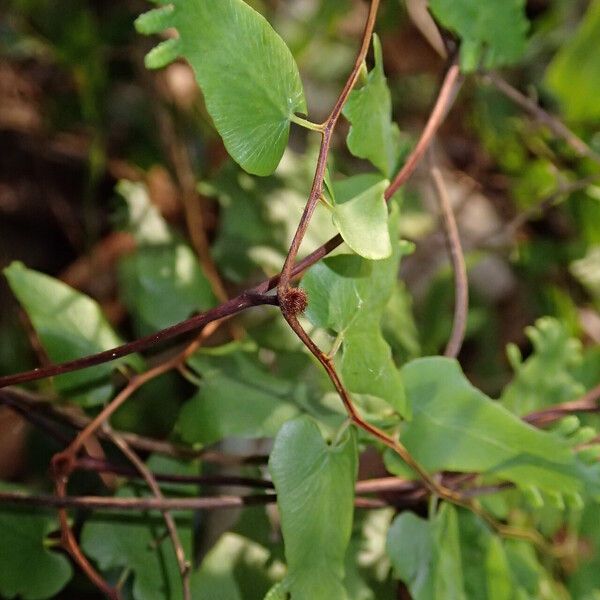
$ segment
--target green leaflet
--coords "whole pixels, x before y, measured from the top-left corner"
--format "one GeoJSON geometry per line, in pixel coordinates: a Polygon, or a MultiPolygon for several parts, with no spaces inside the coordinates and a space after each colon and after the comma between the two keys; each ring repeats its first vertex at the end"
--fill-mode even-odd
{"type": "Polygon", "coordinates": [[[600,60],[600,48],[598,42],[600,35],[600,0],[594,0],[590,5],[580,27],[575,36],[569,39],[563,44],[549,66],[545,77],[547,85],[557,96],[568,119],[581,121],[590,120],[596,120],[600,118],[600,106],[597,100],[600,93],[600,71],[598,67],[600,60]]]}
{"type": "Polygon", "coordinates": [[[390,182],[371,175],[357,175],[334,185],[335,193],[335,200],[332,211],[334,223],[349,247],[362,257],[372,260],[379,260],[387,258],[392,254],[392,247],[388,225],[388,208],[385,201],[384,192],[390,182]]]}
{"type": "Polygon", "coordinates": [[[456,509],[445,502],[431,521],[427,521],[410,512],[404,512],[395,519],[388,532],[387,551],[392,563],[395,575],[407,585],[414,600],[467,600],[464,588],[459,540],[459,533],[456,509]]]}
{"type": "Polygon", "coordinates": [[[397,517],[389,530],[387,548],[396,576],[407,584],[414,600],[434,600],[452,598],[463,600],[535,600],[559,598],[555,584],[538,560],[534,548],[526,542],[502,539],[490,531],[488,527],[471,512],[444,504],[437,514],[428,521],[406,511],[397,517]]]}
{"type": "Polygon", "coordinates": [[[430,0],[429,7],[436,19],[445,27],[459,35],[461,39],[460,57],[462,71],[471,72],[479,68],[492,69],[518,61],[524,53],[527,40],[526,36],[529,24],[525,14],[525,0],[488,0],[484,2],[477,0],[430,0]]]}
{"type": "MultiPolygon", "coordinates": [[[[49,551],[46,544],[48,534],[58,529],[58,525],[54,517],[33,509],[25,510],[2,507],[0,513],[0,597],[10,600],[17,597],[23,600],[41,600],[55,597],[71,578],[73,574],[71,564],[63,554],[49,551]]],[[[15,487],[0,482],[0,490],[15,491],[15,487]]]]}
{"type": "Polygon", "coordinates": [[[283,584],[295,600],[345,600],[347,595],[343,585],[345,556],[352,529],[354,494],[354,488],[357,472],[357,446],[353,431],[348,430],[341,442],[335,445],[328,445],[323,439],[316,423],[308,417],[301,417],[285,424],[277,435],[269,462],[269,469],[275,485],[289,572],[283,584]]]}
{"type": "MultiPolygon", "coordinates": [[[[531,427],[471,385],[463,374],[457,361],[441,357],[431,357],[412,361],[403,367],[402,376],[405,383],[407,396],[413,408],[413,419],[406,424],[400,438],[416,460],[431,472],[448,471],[489,473],[512,482],[523,488],[534,486],[550,494],[564,494],[571,497],[583,492],[597,498],[600,493],[600,472],[597,466],[587,466],[572,453],[568,441],[556,435],[531,427]]],[[[395,458],[388,454],[388,468],[399,470],[395,465],[395,458]]]]}
{"type": "Polygon", "coordinates": [[[202,378],[200,387],[195,396],[184,405],[178,420],[178,428],[184,440],[190,443],[209,444],[231,436],[247,438],[268,437],[275,435],[283,423],[297,415],[300,411],[293,401],[302,397],[304,390],[302,385],[271,375],[258,359],[257,355],[236,343],[232,343],[218,348],[200,350],[187,362],[202,378]]]}
{"type": "Polygon", "coordinates": [[[520,416],[548,406],[575,399],[585,392],[584,386],[575,379],[573,369],[582,362],[581,343],[576,339],[571,337],[563,324],[555,319],[548,317],[537,320],[535,327],[527,327],[526,332],[533,345],[534,351],[524,362],[517,347],[513,345],[508,347],[508,355],[515,374],[514,379],[504,390],[500,400],[503,405],[512,412],[520,416]]]}
{"type": "Polygon", "coordinates": [[[162,43],[147,55],[146,64],[150,69],[164,66],[179,56],[186,58],[193,68],[205,99],[207,109],[230,155],[248,172],[258,175],[269,175],[277,167],[287,143],[291,119],[296,112],[306,113],[306,103],[297,66],[285,43],[261,15],[241,0],[175,0],[167,6],[142,15],[135,22],[140,33],[151,34],[173,26],[180,36],[162,43]]]}
{"type": "Polygon", "coordinates": [[[187,244],[179,240],[150,201],[144,185],[121,181],[116,188],[126,201],[129,214],[128,228],[134,236],[138,244],[136,251],[122,258],[119,264],[119,282],[123,301],[132,314],[138,333],[144,335],[169,326],[188,318],[192,313],[206,310],[218,303],[208,280],[200,267],[197,256],[187,244]]]}
{"type": "Polygon", "coordinates": [[[373,43],[375,63],[373,70],[369,73],[367,82],[362,88],[352,91],[343,110],[344,116],[350,121],[351,125],[347,139],[348,148],[353,155],[368,160],[387,177],[391,176],[397,166],[401,147],[400,132],[397,125],[392,122],[392,109],[391,96],[383,69],[383,61],[381,45],[378,35],[373,35],[373,43]]]}
{"type": "MultiPolygon", "coordinates": [[[[94,300],[47,275],[27,268],[20,262],[13,262],[4,272],[11,289],[26,312],[45,350],[54,362],[69,361],[116,347],[123,342],[114,331],[104,316],[99,306],[94,300]]],[[[140,363],[139,357],[133,356],[60,376],[55,379],[58,390],[84,405],[101,404],[111,397],[113,387],[108,377],[118,365],[126,363],[137,367],[140,363]]]]}
{"type": "MultiPolygon", "coordinates": [[[[323,260],[311,268],[302,280],[302,286],[308,294],[309,304],[306,315],[315,326],[333,330],[342,342],[341,356],[335,358],[345,384],[351,393],[370,395],[384,399],[395,411],[404,416],[408,416],[409,408],[406,402],[401,375],[392,359],[390,347],[382,336],[381,325],[382,315],[395,287],[399,262],[402,252],[397,242],[393,247],[393,253],[387,260],[369,261],[353,255],[339,255],[323,260]]],[[[393,209],[389,227],[392,236],[397,230],[397,210],[393,209]]]]}

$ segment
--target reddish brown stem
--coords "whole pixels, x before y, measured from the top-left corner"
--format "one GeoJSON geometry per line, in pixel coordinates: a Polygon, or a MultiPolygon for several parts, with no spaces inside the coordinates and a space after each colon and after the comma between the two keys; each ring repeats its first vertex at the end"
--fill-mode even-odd
{"type": "Polygon", "coordinates": [[[430,170],[440,207],[447,245],[454,273],[455,301],[454,314],[452,332],[444,353],[448,357],[457,357],[464,341],[468,312],[469,301],[467,271],[457,225],[442,174],[438,168],[434,167],[430,170]]]}
{"type": "MultiPolygon", "coordinates": [[[[0,377],[0,388],[58,375],[108,362],[136,352],[140,352],[161,343],[188,333],[200,331],[210,322],[237,314],[250,307],[268,304],[273,305],[278,301],[266,293],[278,286],[281,274],[264,281],[218,307],[148,336],[109,350],[72,361],[11,375],[0,377]]],[[[441,89],[425,129],[403,168],[385,193],[385,197],[388,201],[398,189],[413,173],[444,119],[460,87],[462,81],[457,68],[453,65],[447,72],[441,89]]],[[[291,278],[297,277],[308,268],[326,256],[342,243],[341,235],[336,235],[295,265],[291,271],[291,278]]]]}
{"type": "Polygon", "coordinates": [[[282,310],[286,310],[285,305],[285,294],[291,281],[293,269],[300,246],[305,235],[313,213],[323,192],[323,184],[332,136],[345,103],[357,80],[368,51],[379,6],[379,0],[371,0],[369,11],[362,37],[361,45],[352,70],[329,116],[323,125],[322,139],[314,177],[308,200],[287,254],[281,273],[278,285],[278,293],[282,310]]]}
{"type": "Polygon", "coordinates": [[[436,102],[421,136],[404,165],[385,192],[386,199],[391,198],[406,182],[415,170],[422,159],[436,133],[443,122],[455,99],[462,85],[464,79],[456,63],[452,63],[446,74],[436,102]]]}

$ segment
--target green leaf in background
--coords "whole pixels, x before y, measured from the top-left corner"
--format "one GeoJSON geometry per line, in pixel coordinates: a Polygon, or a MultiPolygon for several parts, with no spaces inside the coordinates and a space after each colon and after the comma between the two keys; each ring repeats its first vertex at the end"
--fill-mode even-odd
{"type": "Polygon", "coordinates": [[[121,179],[115,187],[116,192],[122,197],[126,204],[127,214],[126,228],[134,237],[137,243],[141,245],[154,245],[167,244],[173,242],[173,235],[157,207],[151,202],[148,190],[144,184],[121,179]]]}
{"type": "Polygon", "coordinates": [[[600,105],[597,100],[600,94],[600,46],[597,41],[600,37],[600,0],[594,0],[590,4],[583,21],[575,36],[569,39],[562,45],[547,69],[545,80],[548,86],[558,97],[567,119],[577,121],[596,120],[600,118],[600,105]]]}
{"type": "MultiPolygon", "coordinates": [[[[113,348],[123,343],[103,315],[100,307],[95,301],[58,280],[39,272],[26,268],[21,262],[14,262],[4,270],[11,289],[26,312],[41,343],[51,359],[56,363],[72,360],[113,348]]],[[[140,358],[133,356],[60,376],[55,379],[58,390],[84,405],[93,405],[102,403],[109,399],[114,388],[108,378],[117,365],[125,363],[139,367],[140,358]]]]}
{"type": "Polygon", "coordinates": [[[148,35],[174,26],[180,37],[162,43],[147,55],[146,63],[149,68],[160,68],[178,56],[184,56],[192,66],[205,99],[207,109],[229,153],[246,171],[258,175],[268,175],[276,169],[287,144],[291,119],[296,112],[306,113],[306,103],[297,66],[286,44],[261,15],[241,0],[175,0],[170,5],[140,16],[136,22],[137,30],[148,35]]]}
{"type": "Polygon", "coordinates": [[[525,50],[529,25],[525,12],[525,0],[488,0],[484,2],[477,0],[430,0],[429,7],[435,17],[443,26],[456,33],[461,39],[460,57],[462,71],[470,72],[480,68],[491,69],[514,63],[521,58],[525,50]]]}
{"type": "Polygon", "coordinates": [[[538,561],[534,548],[526,542],[502,539],[490,531],[487,525],[471,512],[458,509],[458,519],[460,538],[460,550],[462,561],[465,589],[467,598],[476,598],[480,600],[537,600],[548,595],[541,595],[540,584],[543,573],[543,568],[538,561]]]}
{"type": "Polygon", "coordinates": [[[136,239],[138,246],[134,252],[123,257],[119,264],[119,282],[123,301],[133,317],[138,335],[144,335],[169,326],[188,318],[192,313],[206,310],[218,303],[208,280],[201,269],[198,258],[189,246],[177,238],[151,202],[144,185],[122,181],[116,188],[126,201],[129,214],[128,227],[136,239]]]}
{"type": "MultiPolygon", "coordinates": [[[[264,546],[243,535],[235,533],[224,533],[201,563],[198,571],[192,575],[191,584],[193,600],[262,600],[275,581],[279,580],[285,570],[285,564],[264,546]]],[[[257,523],[253,513],[248,520],[253,526],[249,533],[253,536],[257,536],[257,523]]],[[[272,535],[272,530],[269,526],[267,535],[272,535]]]]}
{"type": "MultiPolygon", "coordinates": [[[[47,544],[47,535],[58,529],[58,523],[52,515],[41,513],[36,510],[25,510],[3,507],[0,511],[0,597],[10,600],[14,598],[25,600],[40,600],[56,597],[60,591],[69,581],[73,574],[71,564],[64,555],[49,550],[47,544]]],[[[0,482],[0,489],[4,491],[15,491],[15,487],[0,482]]]]}
{"type": "Polygon", "coordinates": [[[198,263],[198,258],[186,244],[174,244],[169,246],[142,247],[121,261],[119,271],[119,279],[124,303],[135,317],[137,329],[141,335],[164,328],[186,319],[196,312],[202,312],[216,305],[216,298],[198,263]]]}
{"type": "Polygon", "coordinates": [[[297,415],[300,411],[293,401],[302,397],[305,388],[301,385],[270,374],[260,362],[255,352],[244,348],[240,344],[232,343],[215,349],[201,349],[187,362],[202,378],[200,387],[195,396],[184,405],[178,420],[178,428],[184,440],[193,444],[209,444],[231,436],[246,438],[271,437],[275,435],[283,423],[297,415]]]}
{"type": "Polygon", "coordinates": [[[386,340],[391,347],[396,362],[400,364],[421,356],[421,346],[419,334],[413,312],[413,302],[412,297],[403,281],[399,280],[385,309],[383,319],[383,334],[386,340]]]}
{"type": "Polygon", "coordinates": [[[342,185],[335,186],[335,203],[333,207],[333,220],[347,245],[359,255],[370,260],[379,260],[387,258],[392,254],[392,247],[388,225],[388,210],[383,193],[389,184],[388,180],[379,180],[369,187],[363,190],[365,183],[373,180],[373,176],[365,175],[359,175],[345,180],[342,185]]]}
{"type": "MultiPolygon", "coordinates": [[[[132,595],[135,600],[179,600],[183,597],[181,581],[176,558],[161,515],[157,512],[141,514],[108,512],[97,512],[85,522],[81,536],[81,546],[86,555],[95,561],[102,572],[121,571],[126,568],[129,572],[129,584],[132,588],[132,595]]],[[[197,463],[191,462],[187,464],[168,458],[152,456],[147,465],[155,472],[159,472],[183,475],[194,475],[198,467],[197,463]]],[[[186,555],[189,559],[192,543],[192,517],[188,514],[177,518],[177,529],[186,555]]],[[[119,488],[116,497],[140,497],[138,488],[130,484],[119,488]]],[[[189,486],[172,486],[175,491],[189,491],[189,486]]]]}
{"type": "Polygon", "coordinates": [[[343,583],[345,556],[351,533],[354,507],[354,488],[357,472],[357,448],[354,434],[350,429],[346,432],[342,441],[330,446],[323,439],[316,423],[308,417],[302,417],[285,424],[278,433],[269,462],[269,469],[275,485],[288,566],[288,573],[284,584],[294,600],[345,600],[347,596],[343,583]]]}
{"type": "MultiPolygon", "coordinates": [[[[558,435],[533,428],[473,387],[463,374],[457,361],[442,357],[430,357],[412,361],[403,367],[402,373],[407,395],[413,409],[413,419],[404,425],[401,440],[415,459],[430,472],[445,471],[491,473],[524,488],[535,486],[548,493],[574,495],[586,492],[597,498],[600,493],[600,475],[598,468],[585,465],[573,454],[567,441],[558,435]]],[[[387,455],[388,468],[396,470],[394,457],[387,455]]]]}
{"type": "Polygon", "coordinates": [[[388,532],[387,551],[392,563],[395,575],[407,585],[414,600],[467,600],[464,588],[459,540],[459,530],[456,509],[444,502],[432,521],[425,520],[408,511],[402,513],[394,521],[388,532]]]}
{"type": "Polygon", "coordinates": [[[362,88],[352,91],[344,108],[343,113],[351,124],[347,139],[348,148],[353,155],[368,160],[388,178],[392,175],[398,163],[401,147],[400,132],[397,125],[392,122],[392,107],[391,96],[383,69],[383,59],[381,45],[378,35],[373,35],[373,43],[375,63],[373,70],[369,73],[367,82],[362,88]]]}
{"type": "MultiPolygon", "coordinates": [[[[369,261],[353,255],[338,255],[321,261],[311,268],[302,280],[302,287],[306,290],[309,300],[306,316],[316,326],[333,330],[342,344],[341,356],[336,358],[344,382],[351,393],[370,395],[384,399],[395,411],[404,416],[408,416],[409,408],[406,402],[401,375],[393,361],[390,348],[381,331],[381,322],[383,313],[396,285],[398,266],[402,251],[399,243],[394,243],[392,257],[377,261],[369,261]]],[[[394,208],[391,214],[389,228],[391,237],[397,231],[398,211],[394,208]]]]}
{"type": "Polygon", "coordinates": [[[537,321],[534,327],[528,327],[525,332],[532,343],[534,351],[524,362],[517,346],[512,345],[508,347],[508,355],[515,374],[514,380],[505,387],[500,400],[503,406],[515,414],[522,416],[548,406],[575,399],[585,392],[584,386],[575,379],[573,369],[579,365],[582,359],[581,344],[577,339],[571,338],[565,326],[555,318],[545,317],[537,321]]]}
{"type": "Polygon", "coordinates": [[[595,303],[596,307],[600,310],[600,245],[589,246],[586,255],[582,258],[572,262],[570,266],[570,270],[573,275],[582,285],[586,287],[595,303]]]}
{"type": "MultiPolygon", "coordinates": [[[[596,552],[584,552],[579,555],[580,562],[577,569],[570,574],[568,581],[568,587],[573,599],[596,600],[600,591],[600,554],[596,552]]],[[[589,504],[581,514],[576,524],[580,537],[580,543],[585,548],[596,548],[600,537],[600,504],[589,504]]]]}

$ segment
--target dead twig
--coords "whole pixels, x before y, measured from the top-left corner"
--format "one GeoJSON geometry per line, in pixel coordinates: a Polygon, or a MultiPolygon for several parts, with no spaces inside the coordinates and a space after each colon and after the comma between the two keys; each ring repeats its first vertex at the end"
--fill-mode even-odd
{"type": "Polygon", "coordinates": [[[444,352],[445,356],[457,358],[463,343],[466,329],[469,301],[467,270],[456,221],[441,171],[436,167],[431,168],[431,174],[440,208],[445,235],[454,275],[455,299],[454,314],[452,332],[444,352]]]}

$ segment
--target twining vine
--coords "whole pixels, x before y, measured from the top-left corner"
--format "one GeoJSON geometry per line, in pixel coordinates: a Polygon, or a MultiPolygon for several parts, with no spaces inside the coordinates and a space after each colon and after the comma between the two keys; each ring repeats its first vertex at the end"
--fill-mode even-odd
{"type": "MultiPolygon", "coordinates": [[[[275,502],[273,483],[266,479],[233,477],[186,477],[154,474],[137,453],[149,451],[184,457],[198,456],[207,461],[229,464],[244,460],[265,463],[265,456],[242,459],[214,452],[195,452],[190,449],[113,430],[109,424],[110,418],[138,390],[150,381],[170,371],[183,370],[187,360],[220,325],[241,312],[260,306],[277,306],[289,326],[326,372],[345,408],[349,422],[394,452],[418,475],[419,482],[390,477],[357,482],[355,507],[368,509],[388,506],[388,502],[364,496],[371,493],[394,491],[397,505],[408,504],[429,495],[469,509],[483,519],[501,535],[529,541],[548,553],[553,551],[537,531],[516,528],[499,522],[482,508],[477,496],[495,492],[510,484],[463,488],[464,476],[450,475],[434,476],[418,462],[398,439],[370,422],[361,415],[337,370],[332,356],[323,352],[302,326],[298,318],[311,302],[303,290],[292,285],[295,279],[342,244],[342,235],[337,235],[298,262],[298,253],[316,207],[323,199],[330,148],[338,120],[363,70],[373,35],[380,2],[371,0],[354,65],[327,119],[318,125],[294,114],[290,120],[322,136],[308,199],[279,274],[227,300],[214,265],[208,265],[212,286],[222,303],[218,306],[172,326],[136,340],[93,355],[0,378],[0,401],[67,447],[52,458],[55,495],[29,496],[14,492],[0,492],[0,502],[20,506],[39,506],[58,510],[62,544],[93,583],[107,596],[115,600],[121,598],[120,590],[108,583],[85,556],[72,530],[67,510],[75,508],[130,510],[159,510],[162,514],[175,554],[182,582],[184,600],[190,600],[190,565],[179,536],[172,511],[241,507],[275,502]],[[11,386],[56,376],[113,361],[128,355],[153,348],[169,340],[183,336],[194,336],[184,349],[147,371],[129,376],[127,384],[94,418],[74,417],[44,403],[44,399],[11,386]],[[153,496],[144,498],[71,497],[68,493],[69,478],[77,469],[101,473],[115,473],[144,480],[153,496]],[[239,485],[250,489],[267,490],[266,494],[176,499],[164,497],[159,484],[163,481],[207,485],[239,485]],[[130,468],[119,467],[88,453],[89,442],[97,437],[107,440],[116,447],[129,462],[130,468]],[[77,433],[72,439],[56,427],[57,423],[66,424],[77,433]]],[[[439,202],[441,218],[454,274],[455,304],[452,332],[445,351],[446,356],[456,357],[460,351],[465,333],[468,308],[468,280],[458,230],[441,172],[435,165],[430,165],[430,174],[439,202]]],[[[421,135],[399,171],[385,189],[384,198],[387,203],[423,162],[429,148],[465,81],[456,52],[450,51],[437,97],[421,135]]],[[[580,155],[600,164],[600,156],[564,125],[492,71],[473,75],[482,78],[565,141],[580,155]]],[[[175,147],[172,155],[183,191],[189,228],[194,234],[195,246],[204,262],[210,259],[200,217],[194,213],[194,183],[190,176],[190,167],[175,147]]],[[[539,427],[548,425],[569,414],[597,411],[600,390],[599,385],[579,399],[526,415],[522,419],[539,427]]]]}

